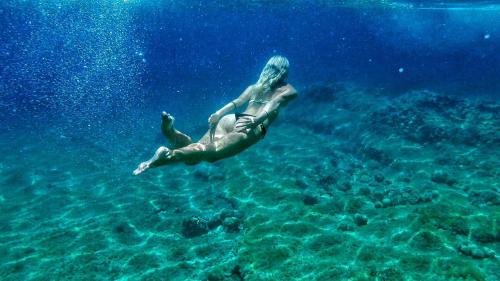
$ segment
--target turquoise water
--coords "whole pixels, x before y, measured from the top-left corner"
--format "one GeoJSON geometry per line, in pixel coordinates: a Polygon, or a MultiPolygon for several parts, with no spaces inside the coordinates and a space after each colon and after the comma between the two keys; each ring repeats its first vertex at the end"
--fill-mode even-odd
{"type": "Polygon", "coordinates": [[[0,121],[0,273],[2,280],[500,280],[498,254],[500,250],[500,180],[499,27],[497,4],[487,1],[436,3],[430,1],[286,2],[251,1],[218,3],[159,1],[47,2],[7,1],[0,4],[1,38],[0,52],[0,121]],[[263,139],[239,155],[213,163],[159,167],[135,177],[131,172],[161,145],[169,145],[159,128],[163,109],[176,116],[175,127],[198,139],[207,130],[206,117],[241,93],[246,86],[255,82],[266,60],[276,52],[290,58],[290,81],[300,93],[282,112],[263,139]]]}

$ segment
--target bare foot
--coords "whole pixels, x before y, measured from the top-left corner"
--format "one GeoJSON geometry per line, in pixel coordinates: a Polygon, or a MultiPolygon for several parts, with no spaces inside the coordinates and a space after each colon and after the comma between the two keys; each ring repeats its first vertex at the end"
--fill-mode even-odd
{"type": "Polygon", "coordinates": [[[142,173],[150,168],[160,166],[166,164],[171,160],[173,159],[173,155],[171,150],[167,148],[162,146],[162,147],[158,148],[153,157],[149,160],[141,163],[133,172],[134,175],[138,175],[142,173]]]}
{"type": "Polygon", "coordinates": [[[138,175],[145,171],[145,170],[149,169],[149,164],[148,162],[150,161],[146,161],[146,162],[141,163],[138,168],[136,168],[133,172],[134,175],[138,175]]]}
{"type": "Polygon", "coordinates": [[[162,114],[162,124],[161,126],[164,133],[171,133],[173,128],[173,126],[175,119],[173,116],[163,111],[162,114]]]}

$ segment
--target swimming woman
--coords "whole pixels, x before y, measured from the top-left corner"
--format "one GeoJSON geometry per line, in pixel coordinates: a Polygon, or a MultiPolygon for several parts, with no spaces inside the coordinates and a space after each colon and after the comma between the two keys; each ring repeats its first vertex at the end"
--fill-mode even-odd
{"type": "Polygon", "coordinates": [[[208,120],[210,129],[198,142],[192,143],[191,138],[173,127],[174,118],[163,111],[162,115],[162,131],[173,147],[173,150],[163,146],[157,149],[153,157],[149,160],[140,164],[133,174],[137,175],[153,167],[182,162],[188,164],[196,164],[202,161],[212,162],[236,155],[257,142],[264,137],[269,126],[277,117],[279,110],[298,95],[297,91],[286,81],[288,75],[289,63],[284,56],[273,56],[264,67],[256,84],[250,86],[236,99],[227,104],[210,116],[208,120]],[[231,111],[248,104],[243,113],[227,114],[231,111]]]}

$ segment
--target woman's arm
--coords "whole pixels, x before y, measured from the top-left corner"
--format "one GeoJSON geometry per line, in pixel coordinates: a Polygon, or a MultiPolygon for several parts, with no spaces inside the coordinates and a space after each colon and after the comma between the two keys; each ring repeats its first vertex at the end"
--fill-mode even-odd
{"type": "Polygon", "coordinates": [[[232,110],[245,104],[250,98],[252,94],[254,87],[254,85],[250,85],[252,86],[247,87],[240,96],[227,104],[218,110],[213,114],[209,117],[209,123],[213,124],[218,122],[220,118],[232,110]]]}
{"type": "Polygon", "coordinates": [[[219,116],[223,116],[224,115],[228,112],[236,108],[241,106],[247,102],[250,98],[253,91],[254,86],[252,85],[248,87],[247,87],[241,95],[237,98],[227,104],[216,112],[219,116]]]}
{"type": "Polygon", "coordinates": [[[254,127],[262,123],[267,119],[273,117],[278,114],[278,110],[282,107],[286,106],[288,102],[297,97],[298,93],[295,89],[291,88],[282,93],[271,100],[262,108],[257,115],[254,120],[254,127]]]}
{"type": "Polygon", "coordinates": [[[297,92],[294,88],[290,88],[284,92],[274,98],[267,103],[259,112],[256,117],[250,117],[247,122],[244,121],[237,124],[235,128],[236,131],[243,131],[254,128],[266,120],[270,118],[274,118],[278,114],[278,110],[292,100],[298,96],[297,92]]]}

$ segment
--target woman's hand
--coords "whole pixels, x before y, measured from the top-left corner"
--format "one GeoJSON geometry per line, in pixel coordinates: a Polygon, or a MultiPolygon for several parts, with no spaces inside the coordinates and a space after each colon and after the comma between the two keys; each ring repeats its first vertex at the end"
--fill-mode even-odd
{"type": "Polygon", "coordinates": [[[211,114],[208,120],[209,125],[210,127],[215,126],[216,126],[220,119],[220,118],[219,114],[215,113],[214,113],[212,114],[211,114]]]}
{"type": "Polygon", "coordinates": [[[257,125],[256,121],[255,123],[255,118],[250,116],[243,116],[245,117],[240,117],[235,127],[235,132],[240,132],[247,133],[251,130],[255,128],[257,125]]]}

